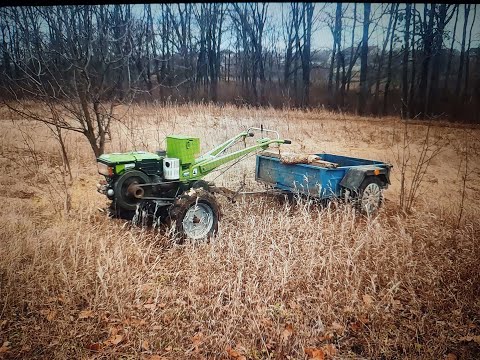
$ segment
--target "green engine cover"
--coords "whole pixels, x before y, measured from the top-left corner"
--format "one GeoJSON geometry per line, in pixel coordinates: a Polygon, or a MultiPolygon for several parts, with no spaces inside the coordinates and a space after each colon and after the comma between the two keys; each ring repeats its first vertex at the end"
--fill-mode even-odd
{"type": "Polygon", "coordinates": [[[166,137],[166,147],[167,157],[172,158],[179,158],[182,165],[195,163],[195,158],[200,152],[200,143],[199,138],[179,135],[172,135],[166,137]]]}
{"type": "Polygon", "coordinates": [[[112,165],[141,161],[146,160],[158,160],[158,161],[162,158],[156,154],[142,151],[132,151],[134,152],[120,153],[114,153],[104,154],[99,157],[98,160],[104,163],[112,165]]]}
{"type": "Polygon", "coordinates": [[[121,153],[114,153],[104,154],[97,158],[97,161],[106,165],[114,169],[113,173],[116,175],[120,175],[125,171],[129,169],[134,169],[139,170],[149,175],[160,175],[162,172],[162,157],[154,153],[139,151],[131,151],[133,152],[121,153]]]}

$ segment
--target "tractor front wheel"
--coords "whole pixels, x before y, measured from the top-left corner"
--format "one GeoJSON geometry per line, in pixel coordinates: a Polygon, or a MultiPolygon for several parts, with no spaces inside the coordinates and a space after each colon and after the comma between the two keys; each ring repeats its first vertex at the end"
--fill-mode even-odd
{"type": "Polygon", "coordinates": [[[208,239],[218,232],[218,223],[220,216],[220,209],[214,195],[200,188],[192,189],[187,191],[178,198],[174,202],[169,210],[169,217],[175,228],[176,234],[176,240],[180,243],[187,239],[195,240],[208,239]]]}

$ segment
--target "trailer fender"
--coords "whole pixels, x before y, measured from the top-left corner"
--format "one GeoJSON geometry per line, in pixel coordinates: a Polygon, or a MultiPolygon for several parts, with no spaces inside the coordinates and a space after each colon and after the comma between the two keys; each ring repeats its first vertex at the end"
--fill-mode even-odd
{"type": "Polygon", "coordinates": [[[366,177],[378,177],[382,184],[382,188],[387,188],[390,183],[390,167],[364,166],[360,167],[353,167],[348,170],[343,178],[340,182],[341,186],[350,190],[357,192],[360,186],[366,177]]]}

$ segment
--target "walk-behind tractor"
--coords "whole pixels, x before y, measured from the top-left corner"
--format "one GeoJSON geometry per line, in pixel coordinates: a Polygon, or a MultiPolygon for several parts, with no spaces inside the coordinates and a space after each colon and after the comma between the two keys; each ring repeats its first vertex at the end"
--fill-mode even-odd
{"type": "Polygon", "coordinates": [[[218,204],[215,198],[214,193],[230,194],[227,189],[215,187],[213,183],[202,180],[207,174],[232,161],[239,160],[255,151],[264,150],[272,145],[289,144],[291,141],[281,139],[276,131],[260,128],[250,128],[214,148],[200,157],[196,157],[200,152],[200,138],[174,135],[166,137],[166,151],[160,150],[155,153],[140,151],[124,153],[113,153],[101,155],[97,160],[99,174],[105,175],[106,181],[98,185],[98,191],[112,201],[109,211],[113,216],[143,222],[141,223],[172,221],[179,239],[189,238],[194,239],[207,238],[217,232],[220,213],[218,204]],[[259,130],[263,135],[253,145],[246,147],[246,138],[251,137],[259,130]],[[243,141],[245,145],[243,149],[232,151],[232,147],[243,141]],[[263,137],[264,134],[275,134],[276,138],[263,137]]]}
{"type": "MultiPolygon", "coordinates": [[[[217,187],[213,183],[202,180],[206,175],[230,162],[228,169],[242,159],[255,151],[268,149],[271,145],[291,144],[290,140],[282,140],[276,131],[261,128],[248,129],[199,157],[195,157],[200,151],[199,139],[194,137],[176,136],[166,136],[166,151],[157,151],[157,153],[138,152],[104,154],[97,159],[99,173],[105,176],[106,180],[97,189],[111,200],[110,213],[114,216],[131,219],[136,223],[157,225],[165,221],[173,223],[178,238],[200,239],[209,237],[217,232],[220,213],[218,204],[215,199],[215,194],[220,193],[232,199],[240,192],[217,187]],[[259,130],[263,136],[253,145],[247,147],[245,139],[253,136],[259,130]],[[234,151],[231,147],[243,141],[245,145],[243,149],[234,151]],[[274,139],[263,137],[264,133],[277,135],[274,139]]],[[[268,187],[273,188],[273,192],[290,195],[298,195],[319,200],[341,199],[352,203],[363,213],[369,216],[376,213],[383,201],[383,191],[390,183],[390,173],[392,165],[384,162],[324,153],[314,154],[294,154],[264,151],[256,156],[255,179],[268,187]]]]}

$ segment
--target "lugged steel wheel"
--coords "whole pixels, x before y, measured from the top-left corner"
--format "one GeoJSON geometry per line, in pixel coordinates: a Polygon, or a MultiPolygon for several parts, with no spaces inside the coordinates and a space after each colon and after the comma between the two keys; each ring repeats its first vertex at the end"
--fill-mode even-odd
{"type": "Polygon", "coordinates": [[[186,239],[197,240],[204,239],[208,239],[217,233],[220,214],[219,206],[215,199],[214,195],[201,188],[194,189],[192,188],[177,198],[169,210],[170,221],[174,224],[177,236],[176,239],[179,243],[186,239]]]}

